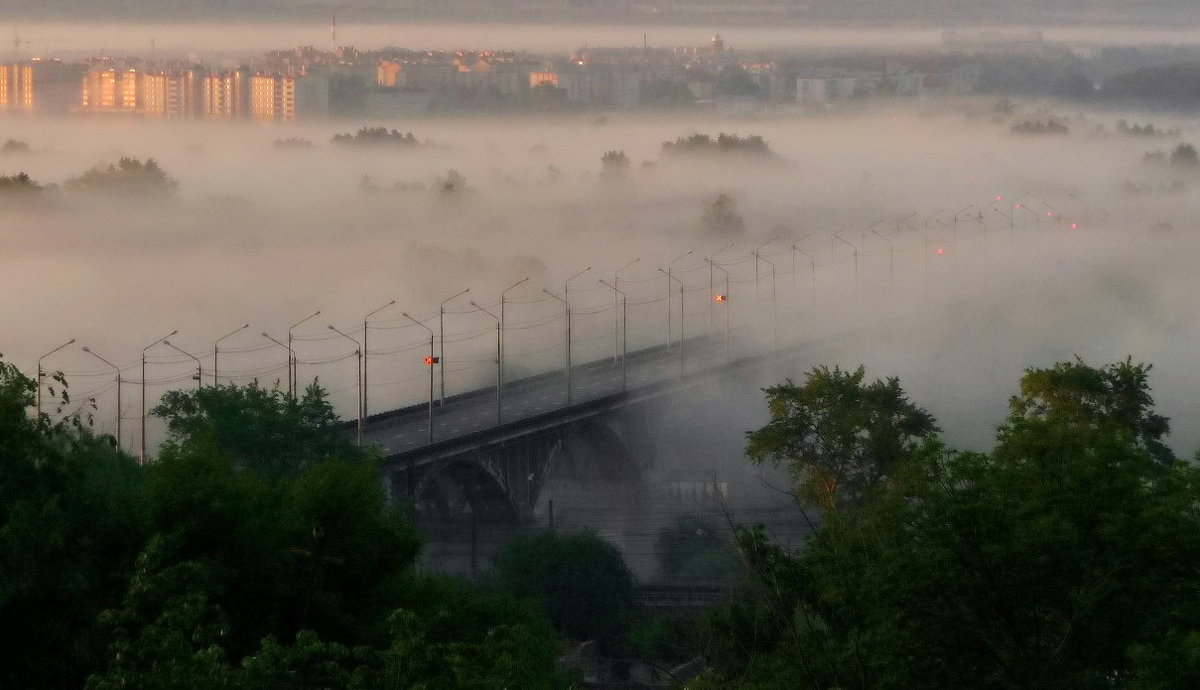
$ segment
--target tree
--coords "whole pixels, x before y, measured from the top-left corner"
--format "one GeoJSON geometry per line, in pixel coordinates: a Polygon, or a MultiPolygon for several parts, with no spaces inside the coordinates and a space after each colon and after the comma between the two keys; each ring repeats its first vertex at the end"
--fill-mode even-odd
{"type": "Polygon", "coordinates": [[[347,133],[335,134],[330,143],[341,145],[392,146],[405,147],[415,147],[421,145],[417,138],[411,132],[403,133],[395,129],[389,129],[385,127],[363,127],[353,134],[347,133]]]}
{"type": "Polygon", "coordinates": [[[910,402],[895,377],[864,384],[865,370],[861,366],[853,372],[821,366],[809,372],[803,385],[798,386],[789,378],[785,383],[765,389],[771,420],[762,428],[748,434],[747,455],[753,463],[773,462],[784,465],[794,483],[797,497],[827,511],[862,505],[871,494],[892,478],[908,456],[914,443],[939,430],[930,414],[910,402]]]}
{"type": "Polygon", "coordinates": [[[162,197],[171,194],[177,188],[177,182],[166,174],[153,158],[147,158],[144,163],[135,157],[122,157],[115,164],[110,164],[107,168],[97,167],[87,171],[81,175],[68,179],[63,185],[69,190],[101,194],[152,196],[162,197]]]}
{"type": "Polygon", "coordinates": [[[729,96],[759,96],[761,90],[759,86],[749,74],[738,65],[730,64],[721,68],[717,75],[716,93],[729,96]]]}
{"type": "Polygon", "coordinates": [[[521,599],[531,599],[539,603],[556,629],[566,636],[575,639],[597,639],[609,651],[619,646],[634,614],[636,603],[634,578],[617,549],[593,532],[562,534],[552,531],[543,532],[515,537],[503,546],[494,557],[493,571],[496,587],[521,599]]]}
{"type": "MultiPolygon", "coordinates": [[[[1200,606],[1193,595],[1200,576],[1192,565],[1200,555],[1200,470],[1182,462],[1163,466],[1112,410],[1130,410],[1125,388],[1079,385],[1099,372],[1144,373],[1146,368],[1127,361],[1087,372],[1079,361],[1027,373],[1016,403],[990,454],[953,452],[931,437],[912,449],[898,476],[857,510],[831,513],[800,553],[786,554],[751,530],[743,533],[741,543],[757,585],[709,624],[721,662],[697,688],[825,687],[986,688],[1033,687],[1186,687],[1200,670],[1195,652],[1200,634],[1200,606]],[[738,610],[766,611],[752,619],[738,610]]],[[[1154,415],[1139,397],[1137,417],[1154,415]]],[[[1149,396],[1143,381],[1130,386],[1149,396]]]]}
{"type": "Polygon", "coordinates": [[[317,384],[311,384],[299,398],[276,389],[266,389],[256,383],[246,386],[228,385],[208,386],[195,390],[168,392],[150,413],[166,420],[169,435],[165,445],[167,449],[201,448],[211,446],[237,465],[272,477],[293,475],[308,466],[325,459],[361,460],[364,456],[345,433],[324,392],[317,384]]]}
{"type": "Polygon", "coordinates": [[[27,142],[9,138],[0,148],[0,154],[25,154],[30,153],[31,149],[27,142]]]}
{"type": "Polygon", "coordinates": [[[443,192],[449,194],[460,193],[468,190],[465,177],[455,169],[449,169],[446,176],[437,178],[437,187],[443,192]]]}
{"type": "Polygon", "coordinates": [[[629,173],[630,161],[628,157],[623,151],[613,150],[609,150],[602,155],[601,160],[602,165],[600,175],[601,180],[611,182],[626,179],[629,173]]]}
{"type": "MultiPolygon", "coordinates": [[[[141,495],[142,479],[135,459],[117,450],[109,437],[95,437],[79,420],[57,423],[31,414],[37,383],[6,362],[0,360],[0,648],[4,649],[4,663],[0,665],[0,687],[80,687],[87,672],[102,658],[107,640],[96,621],[100,611],[118,601],[124,588],[123,576],[149,530],[141,495]]],[[[52,389],[51,395],[63,401],[62,389],[52,389]]],[[[56,385],[65,386],[65,380],[58,376],[56,385]]]]}
{"type": "Polygon", "coordinates": [[[735,578],[739,568],[736,552],[727,536],[715,525],[701,516],[686,514],[681,516],[671,525],[659,530],[654,549],[659,561],[659,577],[668,581],[683,579],[711,582],[729,582],[735,578]]]}
{"type": "Polygon", "coordinates": [[[1060,362],[1049,368],[1026,370],[1020,382],[1020,394],[1010,399],[1009,405],[1013,421],[1038,419],[1057,424],[1097,428],[1114,426],[1129,434],[1137,446],[1145,450],[1165,466],[1176,459],[1163,440],[1169,432],[1169,419],[1153,411],[1154,403],[1147,383],[1151,365],[1135,364],[1129,359],[1097,368],[1087,365],[1080,357],[1072,362],[1060,362]]]}
{"type": "Polygon", "coordinates": [[[726,193],[722,192],[711,202],[705,204],[702,220],[706,228],[711,231],[724,234],[733,233],[740,233],[744,231],[744,219],[736,212],[737,206],[736,199],[726,193]]]}
{"type": "Polygon", "coordinates": [[[1190,144],[1184,143],[1178,145],[1172,152],[1169,161],[1170,165],[1174,167],[1191,168],[1200,167],[1200,158],[1195,147],[1190,144]]]}

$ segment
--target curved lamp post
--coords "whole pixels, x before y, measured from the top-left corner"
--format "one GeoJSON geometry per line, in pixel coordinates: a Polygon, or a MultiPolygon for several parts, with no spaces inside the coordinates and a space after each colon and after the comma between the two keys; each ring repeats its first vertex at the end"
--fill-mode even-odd
{"type": "Polygon", "coordinates": [[[195,377],[194,377],[197,383],[197,390],[199,390],[202,384],[202,373],[201,360],[197,357],[172,343],[168,340],[164,340],[163,344],[177,351],[195,361],[197,368],[195,377]]]}
{"type": "Polygon", "coordinates": [[[506,321],[506,301],[507,293],[529,281],[530,277],[526,276],[504,290],[501,294],[500,325],[501,335],[501,381],[506,380],[506,368],[504,367],[503,360],[506,354],[506,340],[507,336],[506,321]]]}
{"type": "Polygon", "coordinates": [[[725,324],[724,351],[725,359],[729,360],[730,344],[730,308],[728,304],[730,296],[730,281],[728,271],[720,265],[715,263],[712,259],[706,257],[705,261],[710,265],[710,336],[712,331],[711,322],[711,317],[713,306],[719,301],[725,305],[725,324]],[[716,294],[712,286],[712,269],[720,270],[724,275],[725,287],[724,293],[716,294]]]}
{"type": "Polygon", "coordinates": [[[240,327],[215,340],[213,347],[213,385],[218,386],[218,367],[219,345],[220,342],[232,336],[249,327],[249,322],[240,327]]]}
{"type": "Polygon", "coordinates": [[[57,347],[38,358],[37,363],[37,383],[38,385],[36,399],[36,407],[39,420],[42,415],[42,382],[45,376],[42,364],[43,360],[77,341],[73,337],[70,340],[57,347]]]}
{"type": "Polygon", "coordinates": [[[445,305],[454,299],[470,292],[469,287],[441,301],[439,308],[439,350],[440,356],[439,360],[440,364],[440,396],[439,405],[444,407],[445,399],[445,373],[444,350],[445,340],[444,325],[445,305]]]}
{"type": "Polygon", "coordinates": [[[294,397],[297,395],[298,381],[298,371],[297,360],[293,346],[294,335],[293,335],[294,329],[311,319],[319,315],[322,312],[319,310],[292,325],[288,330],[287,348],[289,355],[288,365],[289,375],[289,382],[288,387],[289,395],[294,397]]]}
{"type": "MultiPolygon", "coordinates": [[[[665,271],[661,268],[657,270],[666,274],[668,278],[667,287],[667,330],[666,347],[668,351],[671,345],[672,319],[671,296],[671,284],[672,280],[678,280],[673,277],[672,272],[673,264],[692,254],[694,250],[688,250],[666,264],[667,267],[665,271]]],[[[681,331],[681,347],[682,345],[682,329],[681,331]]],[[[680,281],[681,286],[682,291],[682,281],[680,281]]]]}
{"type": "MultiPolygon", "coordinates": [[[[626,374],[627,323],[626,316],[627,297],[626,293],[613,285],[600,278],[599,282],[614,291],[614,301],[620,296],[619,329],[618,324],[614,323],[614,338],[619,344],[621,369],[622,391],[626,388],[627,383],[626,374]]],[[[614,362],[617,357],[617,344],[614,344],[614,362]]]]}
{"type": "Polygon", "coordinates": [[[434,436],[433,417],[434,393],[434,366],[439,362],[434,353],[434,339],[435,335],[433,330],[411,316],[406,312],[402,312],[402,316],[406,318],[429,333],[429,353],[425,362],[429,369],[428,412],[428,443],[432,444],[434,436]]]}
{"type": "Polygon", "coordinates": [[[491,317],[496,321],[496,374],[497,378],[496,391],[496,423],[498,427],[501,423],[502,383],[502,346],[501,342],[502,324],[500,318],[472,300],[470,304],[478,310],[491,317]]]}
{"type": "MultiPolygon", "coordinates": [[[[289,395],[291,392],[290,370],[291,368],[291,349],[285,344],[274,338],[264,331],[261,335],[287,351],[288,355],[288,360],[287,365],[289,380],[289,395]]],[[[276,385],[278,385],[278,380],[276,380],[276,385]]]]}
{"type": "Polygon", "coordinates": [[[121,431],[122,427],[121,420],[121,391],[122,378],[119,367],[108,360],[95,353],[86,346],[83,346],[82,351],[94,357],[114,369],[116,376],[116,434],[115,439],[118,450],[121,450],[121,431]]]}
{"type": "Polygon", "coordinates": [[[146,354],[148,350],[163,342],[168,338],[178,333],[177,329],[172,332],[157,339],[142,349],[141,357],[141,426],[140,461],[143,466],[146,462],[146,419],[147,415],[146,402],[146,354]]]}
{"type": "Polygon", "coordinates": [[[358,405],[357,428],[357,444],[360,448],[362,444],[363,420],[364,416],[363,411],[363,393],[364,389],[363,382],[363,352],[362,345],[356,339],[341,331],[331,324],[329,324],[328,329],[355,344],[356,348],[355,353],[357,360],[358,377],[357,381],[358,385],[358,405]]]}
{"type": "Polygon", "coordinates": [[[370,312],[364,316],[362,326],[362,385],[361,402],[362,414],[364,418],[369,415],[368,406],[368,362],[369,358],[368,341],[368,319],[375,314],[397,303],[394,298],[386,304],[370,312]]]}

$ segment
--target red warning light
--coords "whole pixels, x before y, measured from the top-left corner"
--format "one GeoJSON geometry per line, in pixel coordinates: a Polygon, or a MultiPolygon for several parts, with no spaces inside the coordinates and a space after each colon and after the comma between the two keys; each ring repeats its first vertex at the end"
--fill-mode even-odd
{"type": "Polygon", "coordinates": [[[728,296],[724,294],[716,294],[714,297],[714,302],[720,303],[727,302],[728,296]]]}
{"type": "Polygon", "coordinates": [[[1049,210],[1046,214],[1047,217],[1053,217],[1053,212],[1049,212],[1049,210]]]}
{"type": "Polygon", "coordinates": [[[431,366],[440,362],[440,357],[432,356],[424,356],[424,364],[431,366]]]}
{"type": "Polygon", "coordinates": [[[1070,227],[1072,230],[1076,230],[1079,229],[1079,224],[1077,223],[1072,223],[1070,227]]]}
{"type": "Polygon", "coordinates": [[[939,255],[944,255],[946,252],[945,248],[940,247],[936,249],[936,253],[939,255]]]}
{"type": "Polygon", "coordinates": [[[998,193],[995,198],[996,201],[1000,201],[1004,200],[1004,199],[1003,195],[999,195],[998,193]]]}

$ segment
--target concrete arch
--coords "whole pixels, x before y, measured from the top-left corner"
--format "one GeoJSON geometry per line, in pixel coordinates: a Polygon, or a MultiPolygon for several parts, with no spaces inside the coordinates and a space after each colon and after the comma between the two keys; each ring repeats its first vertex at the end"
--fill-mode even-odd
{"type": "Polygon", "coordinates": [[[553,448],[543,469],[539,488],[543,486],[553,477],[582,481],[615,482],[638,482],[641,477],[641,466],[615,424],[596,421],[591,421],[573,427],[564,440],[553,448]]]}
{"type": "Polygon", "coordinates": [[[486,457],[449,458],[426,470],[414,488],[414,507],[419,519],[431,519],[441,521],[451,521],[456,517],[472,513],[488,522],[519,523],[520,512],[503,478],[491,465],[486,457]]]}

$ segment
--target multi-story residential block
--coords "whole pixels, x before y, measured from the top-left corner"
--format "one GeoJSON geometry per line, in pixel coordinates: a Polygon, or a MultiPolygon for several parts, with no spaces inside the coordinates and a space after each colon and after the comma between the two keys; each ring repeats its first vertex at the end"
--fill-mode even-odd
{"type": "Polygon", "coordinates": [[[311,73],[299,76],[287,74],[268,74],[260,73],[250,77],[250,116],[256,119],[290,121],[298,119],[329,116],[329,81],[327,77],[311,73]]]}
{"type": "Polygon", "coordinates": [[[173,118],[190,118],[198,112],[199,86],[196,72],[192,69],[179,71],[161,71],[144,73],[142,78],[143,110],[147,116],[173,118]]]}
{"type": "Polygon", "coordinates": [[[0,110],[17,111],[32,111],[35,106],[34,73],[34,65],[27,63],[15,63],[6,65],[0,65],[0,110]]]}
{"type": "Polygon", "coordinates": [[[250,105],[250,74],[245,68],[221,73],[207,74],[201,78],[201,115],[210,118],[239,118],[248,116],[250,105]]]}

